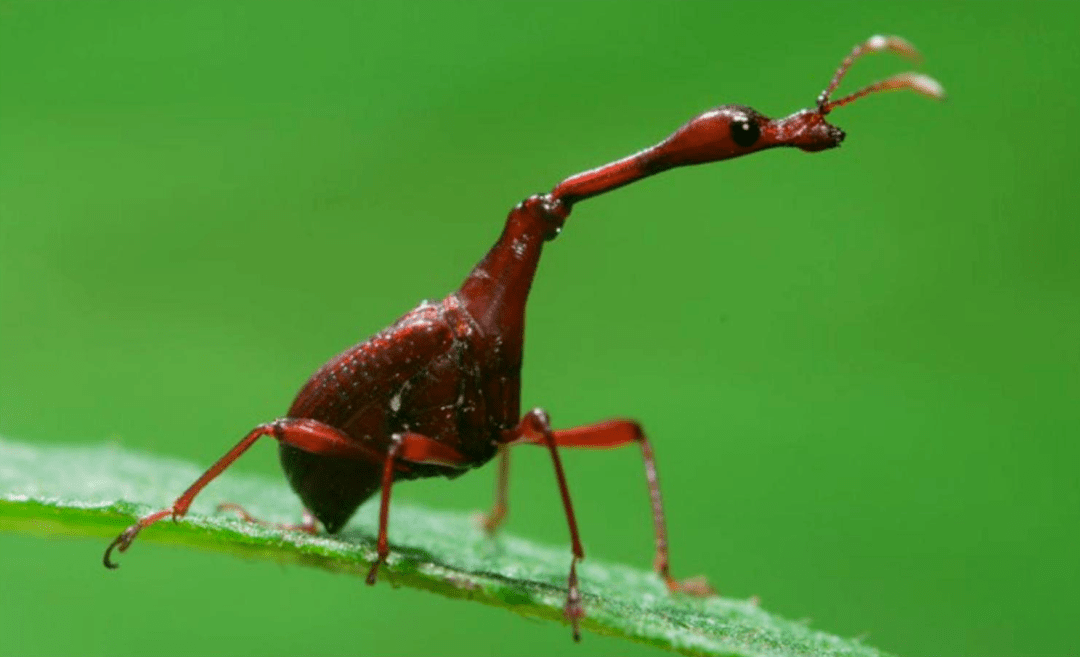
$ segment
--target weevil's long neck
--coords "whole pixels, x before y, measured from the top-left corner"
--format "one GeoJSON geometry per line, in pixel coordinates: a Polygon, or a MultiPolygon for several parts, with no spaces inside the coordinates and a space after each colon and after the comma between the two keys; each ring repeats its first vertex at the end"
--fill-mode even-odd
{"type": "Polygon", "coordinates": [[[485,333],[502,340],[501,350],[507,364],[520,363],[526,301],[538,264],[544,242],[552,239],[558,234],[574,203],[605,193],[677,165],[657,157],[665,143],[565,179],[548,194],[532,196],[515,207],[510,213],[502,233],[496,243],[465,280],[457,295],[471,316],[478,322],[485,333]]]}
{"type": "Polygon", "coordinates": [[[466,278],[457,294],[467,311],[487,335],[501,342],[503,354],[507,363],[520,363],[526,302],[539,261],[544,242],[556,235],[568,211],[555,214],[544,208],[543,197],[533,197],[516,206],[510,213],[501,235],[491,249],[466,278]]]}

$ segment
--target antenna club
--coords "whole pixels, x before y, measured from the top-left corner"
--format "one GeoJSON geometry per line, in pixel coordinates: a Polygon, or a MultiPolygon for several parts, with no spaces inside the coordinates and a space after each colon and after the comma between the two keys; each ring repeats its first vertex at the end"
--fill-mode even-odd
{"type": "Polygon", "coordinates": [[[866,45],[870,50],[879,51],[885,49],[889,38],[883,35],[874,35],[867,40],[866,45]]]}
{"type": "Polygon", "coordinates": [[[936,100],[945,100],[947,96],[942,84],[934,78],[927,75],[915,73],[909,73],[910,89],[936,100]]]}
{"type": "Polygon", "coordinates": [[[901,37],[892,35],[874,35],[867,40],[861,47],[868,52],[880,52],[889,51],[909,59],[917,63],[921,63],[922,59],[921,53],[909,42],[905,39],[901,37]]]}

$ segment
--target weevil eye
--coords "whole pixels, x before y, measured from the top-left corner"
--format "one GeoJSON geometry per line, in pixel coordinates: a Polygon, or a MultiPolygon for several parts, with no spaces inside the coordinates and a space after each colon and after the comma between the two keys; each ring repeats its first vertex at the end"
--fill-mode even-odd
{"type": "Polygon", "coordinates": [[[760,129],[756,122],[746,117],[737,117],[732,120],[730,126],[732,140],[738,145],[742,147],[748,147],[753,145],[760,137],[760,129]]]}

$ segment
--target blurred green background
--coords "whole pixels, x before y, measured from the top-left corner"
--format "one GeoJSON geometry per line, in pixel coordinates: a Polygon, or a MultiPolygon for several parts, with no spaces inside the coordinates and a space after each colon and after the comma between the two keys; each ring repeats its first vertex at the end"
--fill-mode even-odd
{"type": "MultiPolygon", "coordinates": [[[[901,34],[921,48],[951,97],[941,105],[905,93],[870,98],[833,115],[849,136],[842,149],[812,156],[788,150],[671,173],[581,205],[544,257],[531,300],[523,397],[565,427],[620,414],[640,418],[654,440],[667,499],[675,574],[705,573],[727,596],[760,596],[764,608],[905,655],[1075,655],[1080,446],[1080,282],[1075,119],[1080,101],[1075,4],[692,3],[482,4],[3,2],[0,19],[0,435],[40,443],[106,441],[208,464],[255,424],[281,415],[306,377],[329,356],[380,329],[418,301],[451,291],[495,238],[507,210],[523,196],[661,139],[693,114],[720,103],[743,102],[774,116],[809,106],[853,44],[876,32],[901,34]]],[[[116,574],[100,569],[101,541],[0,536],[0,643],[5,654],[409,654],[654,654],[655,650],[588,634],[576,648],[561,625],[530,622],[498,610],[324,573],[143,544],[116,574]]],[[[625,451],[565,455],[589,557],[650,567],[651,534],[639,454],[625,451]]],[[[568,543],[549,460],[523,448],[514,461],[510,531],[545,543],[568,543]]],[[[395,488],[396,499],[465,511],[488,505],[494,472],[490,467],[454,482],[424,481],[395,488]]],[[[910,67],[888,55],[858,63],[843,90],[910,67]]],[[[280,477],[273,446],[260,445],[235,468],[280,477]]]]}

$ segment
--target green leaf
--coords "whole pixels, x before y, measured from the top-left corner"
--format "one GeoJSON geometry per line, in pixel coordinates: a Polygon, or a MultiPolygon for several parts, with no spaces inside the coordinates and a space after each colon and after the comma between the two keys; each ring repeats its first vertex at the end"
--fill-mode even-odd
{"type": "MultiPolygon", "coordinates": [[[[112,445],[47,447],[0,440],[0,530],[51,536],[98,536],[111,539],[139,515],[168,506],[202,471],[197,465],[131,452],[112,445]]],[[[657,576],[626,567],[588,560],[578,567],[587,616],[582,623],[583,630],[621,637],[691,655],[788,656],[832,655],[877,656],[883,653],[852,640],[838,638],[768,614],[752,602],[720,598],[700,599],[669,595],[657,576]]],[[[398,584],[508,609],[518,614],[561,621],[570,548],[541,546],[504,534],[492,539],[485,536],[469,516],[395,504],[391,512],[392,553],[380,577],[398,584]]],[[[200,498],[180,522],[162,522],[143,531],[131,550],[120,559],[137,569],[139,552],[155,542],[190,546],[252,558],[263,558],[363,576],[374,555],[375,505],[367,505],[341,534],[331,537],[272,530],[214,512],[214,502],[200,498]]],[[[213,494],[201,497],[238,502],[260,519],[288,523],[296,519],[299,502],[285,484],[227,472],[213,483],[213,494]]]]}

